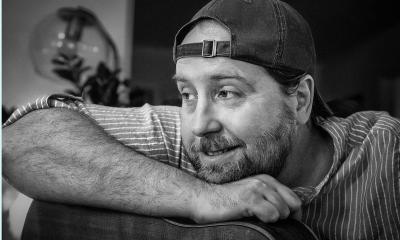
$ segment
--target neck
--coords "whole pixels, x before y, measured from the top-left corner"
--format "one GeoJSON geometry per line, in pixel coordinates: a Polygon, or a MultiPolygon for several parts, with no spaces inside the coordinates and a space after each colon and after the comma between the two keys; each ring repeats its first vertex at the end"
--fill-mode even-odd
{"type": "Polygon", "coordinates": [[[289,155],[286,161],[286,165],[277,179],[282,183],[292,188],[296,187],[317,186],[322,180],[328,172],[332,164],[333,156],[333,145],[331,137],[326,132],[310,123],[310,126],[303,125],[298,127],[298,131],[294,139],[291,153],[289,155]]]}

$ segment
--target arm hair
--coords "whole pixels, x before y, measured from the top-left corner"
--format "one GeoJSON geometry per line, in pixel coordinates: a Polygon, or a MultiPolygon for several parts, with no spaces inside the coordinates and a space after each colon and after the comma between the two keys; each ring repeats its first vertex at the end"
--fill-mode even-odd
{"type": "Polygon", "coordinates": [[[155,216],[169,216],[192,217],[193,199],[199,194],[198,189],[204,189],[208,184],[180,170],[144,156],[123,145],[107,134],[98,126],[88,118],[75,111],[55,108],[31,112],[13,124],[3,129],[3,176],[15,187],[23,193],[35,199],[98,207],[155,216]]]}

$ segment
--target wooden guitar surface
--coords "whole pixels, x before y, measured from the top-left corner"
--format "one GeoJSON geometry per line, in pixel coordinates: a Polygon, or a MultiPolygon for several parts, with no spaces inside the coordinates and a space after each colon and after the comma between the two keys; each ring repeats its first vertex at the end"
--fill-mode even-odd
{"type": "Polygon", "coordinates": [[[272,224],[265,224],[254,219],[249,219],[242,221],[235,221],[210,224],[195,224],[189,220],[181,219],[167,219],[137,215],[102,209],[92,208],[45,202],[34,200],[31,206],[26,219],[22,236],[22,239],[39,239],[43,240],[54,239],[60,240],[73,239],[102,239],[106,240],[127,239],[131,240],[136,239],[140,239],[175,240],[179,239],[196,240],[207,240],[211,239],[232,240],[250,239],[255,240],[263,239],[274,240],[274,239],[291,240],[297,240],[316,239],[315,235],[304,225],[296,220],[288,219],[272,224]]]}

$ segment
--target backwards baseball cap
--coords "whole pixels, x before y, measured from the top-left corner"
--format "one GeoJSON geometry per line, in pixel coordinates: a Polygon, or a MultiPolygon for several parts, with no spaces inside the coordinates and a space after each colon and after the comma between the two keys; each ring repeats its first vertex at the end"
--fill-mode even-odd
{"type": "MultiPolygon", "coordinates": [[[[299,13],[287,4],[278,0],[213,0],[199,10],[191,20],[180,29],[176,35],[173,52],[173,59],[175,63],[178,59],[186,57],[227,57],[261,66],[270,69],[277,70],[284,73],[307,73],[311,75],[315,75],[316,57],[314,43],[311,31],[309,25],[299,13]],[[198,43],[180,44],[189,31],[200,21],[206,19],[213,19],[228,29],[231,35],[231,41],[226,41],[204,40],[198,43]]],[[[314,103],[313,107],[318,109],[318,115],[326,117],[332,115],[332,111],[322,99],[315,87],[314,103]]]]}

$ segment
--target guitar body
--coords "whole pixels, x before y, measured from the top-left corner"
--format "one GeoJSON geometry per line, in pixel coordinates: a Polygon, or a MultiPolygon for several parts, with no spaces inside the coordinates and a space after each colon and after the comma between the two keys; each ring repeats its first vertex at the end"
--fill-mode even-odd
{"type": "Polygon", "coordinates": [[[34,200],[31,206],[26,219],[22,236],[22,239],[39,239],[43,240],[54,239],[61,240],[74,239],[103,240],[137,239],[178,240],[176,239],[199,240],[207,240],[211,239],[232,240],[250,239],[255,240],[269,240],[280,239],[285,240],[294,239],[299,240],[312,239],[316,239],[315,235],[303,224],[295,220],[289,219],[272,224],[265,224],[259,221],[253,219],[244,221],[235,221],[202,225],[191,222],[187,220],[177,219],[167,219],[144,216],[101,209],[51,203],[34,200]]]}

